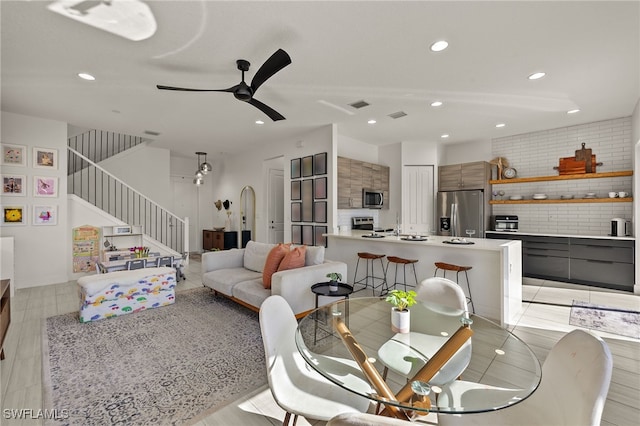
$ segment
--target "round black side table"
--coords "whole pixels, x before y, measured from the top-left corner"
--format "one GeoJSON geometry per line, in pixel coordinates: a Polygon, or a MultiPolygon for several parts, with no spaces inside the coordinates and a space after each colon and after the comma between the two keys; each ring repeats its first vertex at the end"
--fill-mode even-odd
{"type": "MultiPolygon", "coordinates": [[[[336,297],[347,299],[349,298],[349,295],[353,293],[353,286],[343,283],[337,282],[338,289],[335,291],[330,291],[330,282],[323,282],[312,285],[311,290],[315,295],[315,307],[317,311],[318,305],[319,296],[336,297]]],[[[316,324],[314,332],[314,342],[317,342],[317,338],[318,318],[316,318],[316,324]]],[[[348,325],[348,303],[345,303],[345,317],[348,325]]]]}

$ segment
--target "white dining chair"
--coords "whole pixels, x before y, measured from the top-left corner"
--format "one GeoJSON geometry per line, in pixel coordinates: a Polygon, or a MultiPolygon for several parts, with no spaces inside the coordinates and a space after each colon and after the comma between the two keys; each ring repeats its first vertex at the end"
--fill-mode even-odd
{"type": "MultiPolygon", "coordinates": [[[[449,338],[444,336],[410,332],[396,335],[380,347],[378,353],[380,361],[384,364],[383,377],[386,378],[389,370],[407,378],[413,377],[442,346],[449,338]]],[[[428,320],[431,329],[440,331],[446,323],[452,324],[451,317],[459,318],[467,312],[466,298],[462,289],[454,282],[444,277],[433,277],[421,281],[416,288],[417,300],[439,314],[442,321],[439,325],[433,318],[428,320]]],[[[430,381],[431,385],[443,385],[456,379],[467,367],[471,358],[472,348],[471,339],[462,346],[430,381]]],[[[412,314],[412,322],[421,320],[412,314]]],[[[462,324],[453,321],[456,327],[462,324]]],[[[453,334],[454,330],[447,330],[453,334]]]]}
{"type": "Polygon", "coordinates": [[[326,426],[404,426],[426,424],[424,423],[418,423],[400,419],[367,413],[343,413],[334,417],[327,422],[326,426]]]}
{"type": "MultiPolygon", "coordinates": [[[[600,422],[611,379],[613,362],[611,353],[606,343],[599,337],[587,331],[576,329],[566,334],[553,346],[543,364],[541,383],[536,391],[528,398],[512,406],[500,410],[483,413],[450,415],[439,414],[439,425],[446,426],[490,425],[565,425],[598,426],[600,422]]],[[[452,391],[461,404],[465,404],[466,393],[475,393],[475,398],[482,398],[482,393],[478,391],[478,384],[458,381],[452,384],[452,391]]]]}
{"type": "MultiPolygon", "coordinates": [[[[293,312],[284,298],[278,295],[269,296],[262,304],[259,313],[259,318],[265,353],[268,383],[275,402],[287,412],[282,425],[288,425],[292,414],[294,415],[294,425],[299,415],[312,420],[327,421],[338,414],[348,412],[366,412],[370,407],[370,400],[342,388],[326,379],[308,365],[298,350],[295,341],[296,330],[298,325],[293,312]]],[[[349,383],[350,388],[358,387],[365,392],[371,392],[371,386],[363,377],[355,361],[332,358],[332,361],[341,362],[345,367],[344,381],[349,383]]]]}

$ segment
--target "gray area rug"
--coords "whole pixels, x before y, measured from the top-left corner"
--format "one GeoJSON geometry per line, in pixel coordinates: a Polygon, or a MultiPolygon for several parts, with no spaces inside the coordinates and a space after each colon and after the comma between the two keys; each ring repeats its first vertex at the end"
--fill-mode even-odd
{"type": "Polygon", "coordinates": [[[569,324],[619,335],[640,339],[640,312],[633,311],[601,305],[596,305],[581,301],[574,300],[572,306],[570,315],[569,324]]]}
{"type": "Polygon", "coordinates": [[[43,333],[43,380],[45,391],[44,408],[69,413],[69,417],[46,421],[47,425],[170,425],[190,424],[267,382],[263,347],[257,314],[224,298],[214,296],[211,290],[203,288],[176,293],[176,304],[95,322],[80,324],[76,313],[47,318],[43,333]]]}

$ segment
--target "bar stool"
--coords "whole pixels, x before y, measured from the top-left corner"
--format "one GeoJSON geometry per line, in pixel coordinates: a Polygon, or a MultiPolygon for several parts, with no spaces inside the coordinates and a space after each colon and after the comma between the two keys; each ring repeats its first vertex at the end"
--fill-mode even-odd
{"type": "Polygon", "coordinates": [[[395,266],[395,270],[394,279],[392,286],[395,290],[397,284],[403,284],[405,292],[407,288],[406,275],[406,268],[408,265],[412,265],[415,281],[415,285],[409,285],[409,287],[414,287],[418,284],[416,271],[415,264],[419,261],[416,259],[407,259],[395,256],[387,256],[388,263],[387,266],[387,271],[388,273],[389,266],[392,262],[395,266]],[[403,269],[403,282],[398,282],[397,279],[398,265],[402,265],[403,269]]]}
{"type": "Polygon", "coordinates": [[[357,291],[364,290],[371,285],[373,295],[375,295],[375,289],[382,286],[380,295],[386,294],[388,291],[388,287],[386,277],[386,271],[382,259],[387,255],[381,254],[376,254],[365,252],[359,252],[354,276],[354,288],[356,284],[362,284],[365,286],[357,291]],[[366,262],[365,276],[358,280],[358,269],[360,260],[365,260],[366,262]],[[374,273],[374,264],[376,260],[380,261],[382,275],[377,277],[374,273]],[[376,285],[376,280],[380,283],[376,285]],[[370,280],[372,284],[369,284],[370,280]]]}
{"type": "Polygon", "coordinates": [[[436,270],[435,268],[434,276],[436,276],[439,269],[443,270],[443,277],[445,277],[447,271],[456,271],[456,281],[460,286],[459,279],[459,273],[464,272],[465,274],[469,296],[467,298],[467,303],[471,305],[472,312],[475,313],[475,310],[471,294],[470,286],[467,271],[473,268],[470,266],[461,266],[447,263],[443,262],[435,262],[436,270]]]}

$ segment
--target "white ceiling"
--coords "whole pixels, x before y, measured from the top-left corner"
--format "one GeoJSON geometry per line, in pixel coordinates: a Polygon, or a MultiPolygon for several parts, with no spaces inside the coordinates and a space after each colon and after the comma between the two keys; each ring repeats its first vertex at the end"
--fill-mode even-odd
{"type": "Polygon", "coordinates": [[[76,126],[143,136],[146,130],[160,132],[153,143],[192,156],[196,150],[212,154],[246,149],[252,144],[301,138],[310,129],[337,122],[339,133],[369,143],[382,145],[404,141],[441,141],[440,135],[450,133],[447,143],[480,140],[631,115],[640,95],[640,9],[638,1],[532,2],[339,1],[259,2],[237,1],[147,1],[157,23],[157,32],[145,41],[131,41],[51,12],[44,1],[0,1],[2,110],[63,121],[76,126]],[[273,122],[253,106],[235,100],[230,93],[193,93],[156,90],[156,84],[198,88],[227,88],[241,81],[235,61],[241,58],[253,63],[245,78],[249,82],[261,64],[279,47],[288,52],[293,62],[261,86],[254,97],[286,116],[286,121],[273,122]],[[430,43],[446,38],[450,48],[440,53],[429,52],[430,43]],[[96,82],[83,81],[75,75],[83,71],[96,75],[96,82]],[[546,77],[532,82],[526,77],[537,70],[547,72],[546,77]],[[365,100],[372,105],[356,111],[349,103],[365,100]],[[387,115],[403,110],[408,116],[394,120],[387,115]],[[437,109],[429,105],[436,99],[445,103],[437,109]],[[580,113],[569,115],[565,111],[579,107],[580,113]],[[259,118],[266,122],[261,127],[253,123],[259,118]],[[494,126],[502,121],[506,126],[500,130],[494,126]],[[378,120],[374,126],[366,123],[371,118],[378,120]]]}

